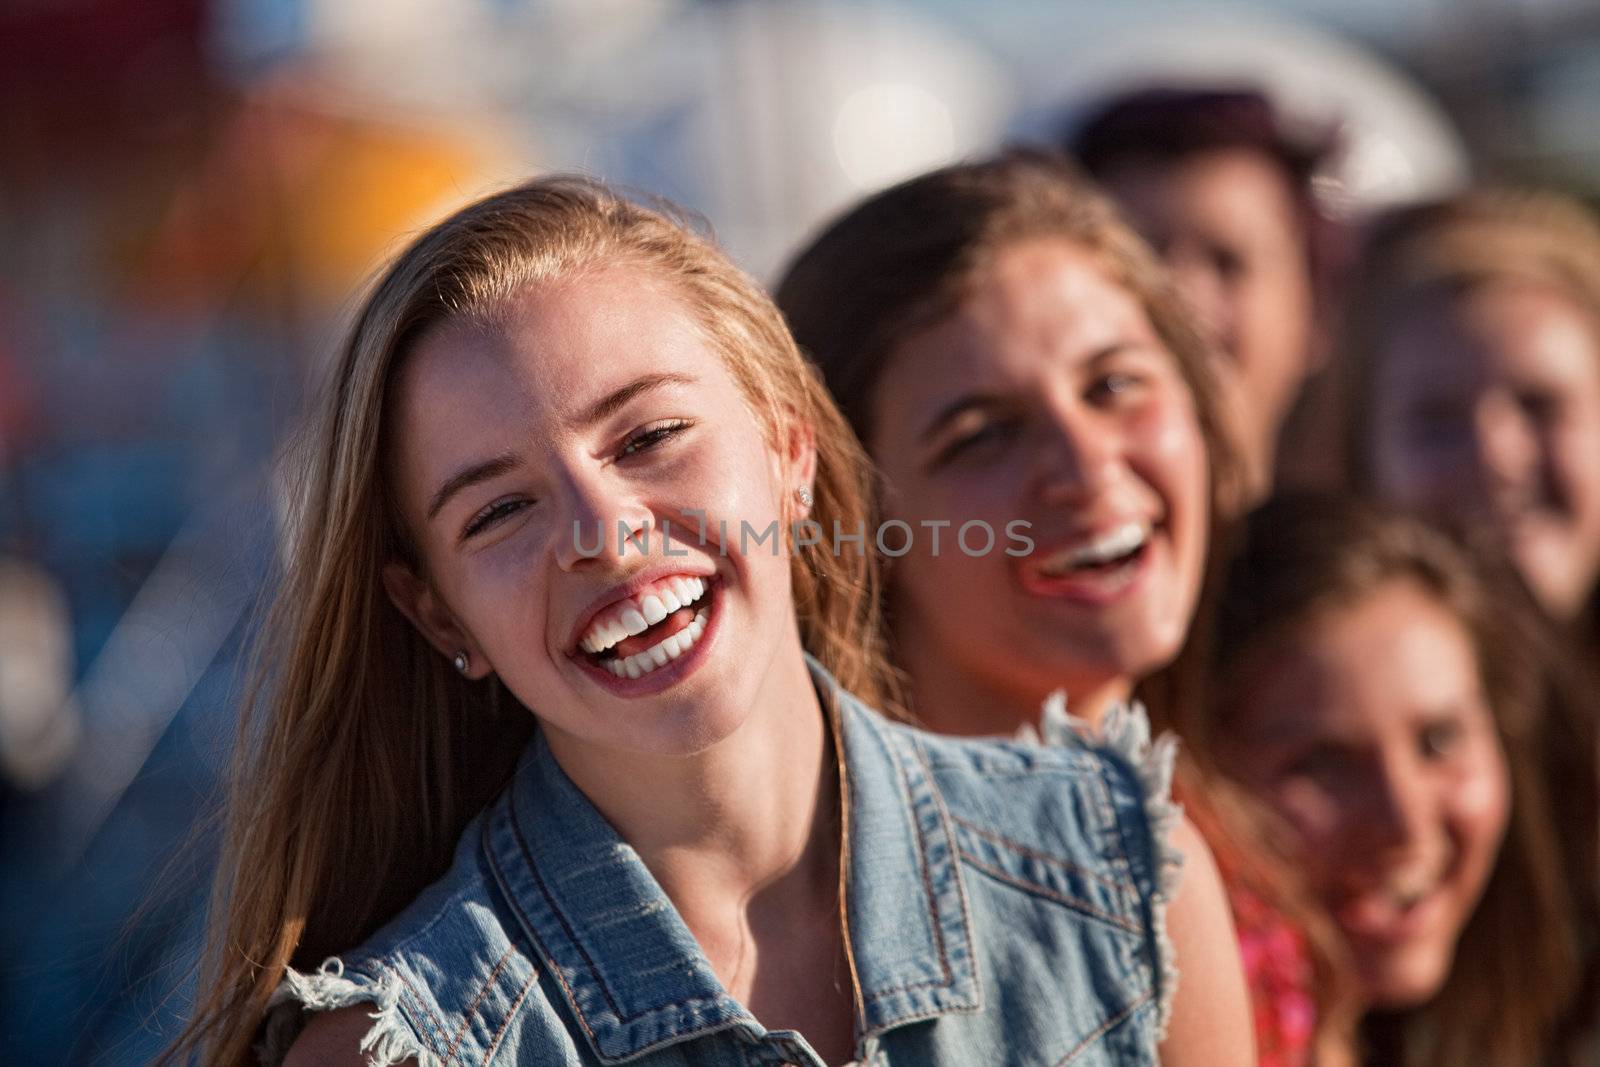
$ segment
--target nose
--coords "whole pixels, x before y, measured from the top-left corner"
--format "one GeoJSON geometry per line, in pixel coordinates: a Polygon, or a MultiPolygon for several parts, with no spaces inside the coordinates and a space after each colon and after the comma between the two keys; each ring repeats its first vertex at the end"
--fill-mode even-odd
{"type": "Polygon", "coordinates": [[[563,571],[572,571],[587,567],[614,565],[614,561],[629,553],[648,554],[651,544],[659,535],[652,527],[650,510],[624,485],[609,478],[602,472],[585,476],[573,474],[564,479],[558,494],[564,512],[557,524],[556,562],[563,571]]]}
{"type": "Polygon", "coordinates": [[[1491,500],[1524,487],[1532,476],[1538,461],[1538,441],[1525,413],[1515,399],[1503,390],[1487,390],[1478,400],[1474,409],[1474,446],[1478,473],[1491,500]]]}
{"type": "Polygon", "coordinates": [[[1364,814],[1364,847],[1370,850],[1372,855],[1426,853],[1434,847],[1438,820],[1434,793],[1427,774],[1413,763],[1402,759],[1390,759],[1385,761],[1370,784],[1369,803],[1364,814]]]}
{"type": "Polygon", "coordinates": [[[1114,481],[1122,453],[1120,434],[1117,426],[1074,398],[1056,398],[1048,405],[1044,418],[1045,428],[1039,448],[1040,482],[1044,499],[1051,503],[1081,504],[1090,501],[1114,481]]]}

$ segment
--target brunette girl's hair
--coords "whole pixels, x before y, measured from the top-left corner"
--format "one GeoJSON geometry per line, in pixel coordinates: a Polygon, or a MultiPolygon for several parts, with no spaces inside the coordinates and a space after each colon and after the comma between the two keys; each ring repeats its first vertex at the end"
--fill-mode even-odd
{"type": "MultiPolygon", "coordinates": [[[[168,1056],[201,1055],[209,1063],[245,1062],[270,996],[290,964],[302,969],[361,942],[445,871],[464,824],[502,788],[535,724],[534,716],[496,679],[465,681],[406,621],[386,597],[380,571],[392,560],[420,569],[420,559],[399,516],[386,459],[397,369],[423,333],[448,320],[493,321],[520,292],[616,264],[649,272],[675,288],[776,449],[790,428],[810,427],[818,450],[811,518],[852,528],[866,520],[872,482],[859,446],[763,290],[667,207],[646,208],[584,178],[552,176],[482,199],[423,233],[384,271],[363,303],[288,466],[292,481],[281,584],[261,647],[257,681],[243,708],[221,867],[197,1014],[168,1056]]],[[[886,697],[875,563],[863,553],[832,553],[797,542],[791,555],[794,594],[803,644],[845,687],[872,702],[886,697]]]]}
{"type": "MultiPolygon", "coordinates": [[[[1140,304],[1190,390],[1208,458],[1211,545],[1219,543],[1246,490],[1237,446],[1226,430],[1213,369],[1215,357],[1157,258],[1104,196],[1064,156],[1020,147],[995,156],[930,172],[870,197],[827,226],[796,258],[777,287],[777,300],[803,350],[817,363],[840,406],[863,441],[871,442],[878,382],[903,340],[954,313],[971,288],[1003,251],[1021,242],[1060,239],[1091,255],[1110,279],[1140,304]]],[[[1225,875],[1295,922],[1309,938],[1317,980],[1319,1041],[1337,1045],[1348,1020],[1342,976],[1320,919],[1304,905],[1293,872],[1258,847],[1253,802],[1236,791],[1211,788],[1207,755],[1189,739],[1191,710],[1202,702],[1206,627],[1195,630],[1174,663],[1141,682],[1137,690],[1158,725],[1173,727],[1186,741],[1177,785],[1225,875]]],[[[1196,617],[1202,620],[1218,575],[1212,554],[1196,617]]]]}
{"type": "Polygon", "coordinates": [[[1456,618],[1470,636],[1511,779],[1512,807],[1508,829],[1481,901],[1462,933],[1451,973],[1439,995],[1421,1008],[1364,1020],[1368,1062],[1405,1067],[1470,1063],[1498,1067],[1548,1062],[1558,1051],[1563,1016],[1572,1009],[1582,964],[1572,893],[1556,828],[1559,815],[1539,764],[1553,679],[1545,667],[1550,646],[1542,618],[1504,565],[1480,559],[1463,544],[1412,516],[1334,494],[1293,494],[1277,498],[1252,512],[1243,525],[1220,600],[1214,651],[1217,683],[1202,737],[1214,746],[1236,731],[1235,712],[1243,706],[1240,667],[1252,653],[1269,654],[1274,644],[1317,611],[1354,604],[1393,581],[1414,582],[1456,618]]]}

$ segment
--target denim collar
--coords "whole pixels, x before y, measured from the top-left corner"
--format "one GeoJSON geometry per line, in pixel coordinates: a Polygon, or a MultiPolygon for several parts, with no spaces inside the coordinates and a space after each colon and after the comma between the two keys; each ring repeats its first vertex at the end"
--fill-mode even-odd
{"type": "MultiPolygon", "coordinates": [[[[639,857],[561,770],[540,733],[536,735],[512,783],[484,820],[484,848],[497,882],[589,1045],[601,1062],[616,1063],[684,1040],[726,1030],[753,1042],[769,1035],[721,985],[688,928],[639,857]]],[[[816,662],[808,660],[823,706],[836,716],[849,803],[847,896],[851,948],[862,996],[864,1041],[905,1023],[981,1008],[968,912],[951,822],[913,734],[889,724],[842,689],[816,662]]]]}

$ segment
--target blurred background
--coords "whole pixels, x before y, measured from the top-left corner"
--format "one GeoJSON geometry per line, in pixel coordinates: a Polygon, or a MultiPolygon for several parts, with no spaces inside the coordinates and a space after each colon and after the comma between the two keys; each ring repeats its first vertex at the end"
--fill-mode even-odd
{"type": "Polygon", "coordinates": [[[141,1064],[170,1037],[190,995],[213,844],[211,819],[249,639],[274,547],[273,457],[365,277],[406,236],[466,198],[542,170],[579,170],[671,198],[701,214],[740,263],[765,280],[827,215],[863,193],[929,167],[1020,139],[1054,139],[1099,98],[1146,83],[1246,85],[1266,92],[1289,121],[1336,132],[1339,148],[1317,179],[1326,204],[1349,220],[1483,178],[1533,180],[1593,199],[1600,190],[1600,11],[1597,0],[1290,0],[1247,6],[1128,0],[907,0],[903,3],[619,0],[15,0],[0,7],[0,1062],[141,1064]]]}

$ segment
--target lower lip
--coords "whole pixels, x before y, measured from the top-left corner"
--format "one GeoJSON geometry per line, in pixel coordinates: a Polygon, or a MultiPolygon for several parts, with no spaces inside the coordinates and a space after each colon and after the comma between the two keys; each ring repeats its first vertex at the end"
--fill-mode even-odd
{"type": "Polygon", "coordinates": [[[605,668],[592,663],[582,652],[576,653],[571,657],[585,674],[603,688],[620,697],[633,698],[651,695],[663,691],[690,676],[703,662],[719,631],[722,584],[719,579],[711,579],[704,600],[708,608],[706,624],[701,636],[688,651],[664,665],[635,679],[624,676],[618,677],[605,668]]]}
{"type": "Polygon", "coordinates": [[[1045,575],[1025,561],[1019,569],[1019,579],[1024,590],[1033,595],[1065,600],[1095,607],[1109,606],[1134,595],[1144,584],[1152,568],[1160,536],[1158,529],[1151,536],[1135,558],[1112,572],[1100,574],[1070,574],[1059,576],[1045,575]]]}

